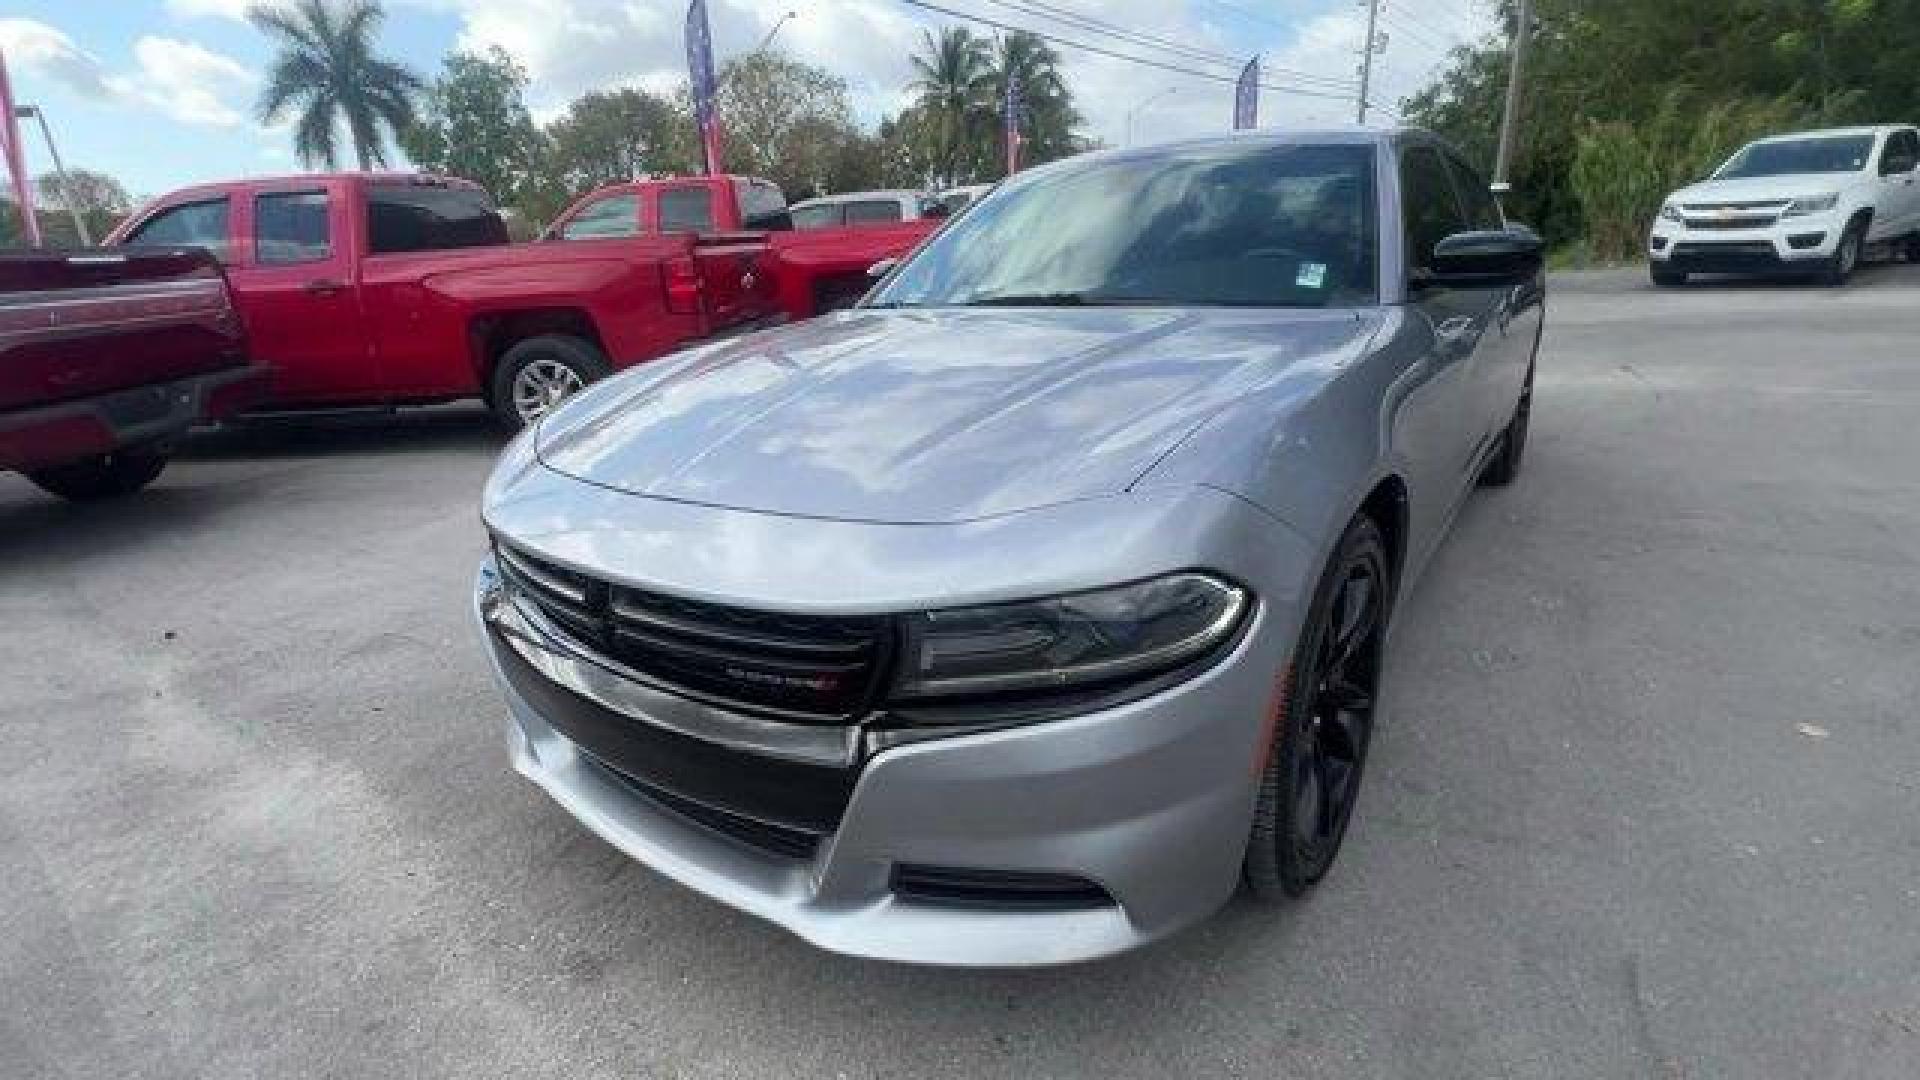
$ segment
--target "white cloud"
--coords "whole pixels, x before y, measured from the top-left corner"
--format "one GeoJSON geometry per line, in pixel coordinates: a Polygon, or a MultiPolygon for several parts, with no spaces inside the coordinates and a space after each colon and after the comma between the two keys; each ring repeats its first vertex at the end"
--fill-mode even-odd
{"type": "Polygon", "coordinates": [[[245,100],[255,82],[255,75],[235,59],[188,40],[151,35],[140,37],[134,45],[134,68],[128,71],[109,71],[99,58],[77,47],[66,33],[48,24],[26,19],[0,19],[0,44],[17,68],[15,94],[25,93],[19,75],[38,76],[56,81],[83,97],[108,105],[131,105],[155,109],[182,123],[222,127],[237,126],[245,120],[244,109],[233,102],[245,100]]]}
{"type": "Polygon", "coordinates": [[[247,11],[257,0],[165,0],[168,13],[178,18],[209,17],[220,17],[238,21],[245,19],[247,11]]]}
{"type": "MultiPolygon", "coordinates": [[[[9,18],[0,20],[0,48],[4,49],[11,65],[19,71],[41,75],[54,80],[85,97],[102,99],[114,96],[105,71],[98,59],[78,47],[65,33],[50,25],[32,19],[9,18]]],[[[16,72],[16,94],[20,90],[16,72]]]]}
{"type": "Polygon", "coordinates": [[[237,126],[245,120],[243,111],[230,102],[237,97],[244,101],[255,81],[255,75],[236,60],[189,41],[152,35],[139,38],[134,50],[140,73],[120,81],[127,93],[145,101],[183,123],[225,127],[237,126]]]}

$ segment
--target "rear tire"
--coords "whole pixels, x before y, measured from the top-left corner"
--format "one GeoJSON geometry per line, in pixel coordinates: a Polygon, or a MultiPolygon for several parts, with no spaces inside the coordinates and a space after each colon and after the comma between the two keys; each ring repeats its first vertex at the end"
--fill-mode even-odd
{"type": "Polygon", "coordinates": [[[1857,219],[1850,222],[1821,274],[1821,282],[1830,287],[1840,287],[1846,285],[1857,268],[1864,250],[1866,223],[1862,220],[1857,219]]]}
{"type": "Polygon", "coordinates": [[[98,501],[132,494],[153,482],[165,468],[168,458],[164,452],[149,449],[125,449],[28,473],[29,480],[49,493],[76,502],[98,501]]]}
{"type": "Polygon", "coordinates": [[[1656,287],[1665,288],[1674,288],[1683,286],[1688,282],[1689,276],[1687,272],[1669,269],[1653,262],[1650,266],[1650,277],[1652,282],[1656,287]]]}
{"type": "Polygon", "coordinates": [[[1338,852],[1358,794],[1375,717],[1388,616],[1392,609],[1393,589],[1388,552],[1378,526],[1363,514],[1348,525],[1316,590],[1299,642],[1285,672],[1243,864],[1244,877],[1253,895],[1268,901],[1299,897],[1326,875],[1338,852]]]}
{"type": "Polygon", "coordinates": [[[1534,368],[1530,363],[1514,413],[1501,436],[1501,448],[1489,461],[1481,474],[1480,483],[1485,486],[1508,486],[1516,480],[1521,470],[1530,426],[1530,409],[1534,378],[1534,368]]]}
{"type": "Polygon", "coordinates": [[[490,385],[490,403],[501,423],[513,431],[532,423],[576,392],[612,373],[612,366],[597,346],[584,338],[562,334],[546,334],[528,338],[507,349],[496,365],[490,385]]]}

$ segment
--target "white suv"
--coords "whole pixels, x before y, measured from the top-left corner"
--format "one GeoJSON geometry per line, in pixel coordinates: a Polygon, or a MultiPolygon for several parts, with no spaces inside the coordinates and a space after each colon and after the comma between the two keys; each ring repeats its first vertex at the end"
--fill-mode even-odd
{"type": "Polygon", "coordinates": [[[1655,285],[1683,285],[1691,273],[1814,273],[1835,286],[1847,281],[1868,245],[1891,241],[1904,245],[1909,258],[1920,257],[1920,134],[1914,126],[1890,125],[1794,133],[1755,141],[1739,150],[1708,179],[1670,194],[1654,223],[1649,244],[1650,272],[1655,285]]]}

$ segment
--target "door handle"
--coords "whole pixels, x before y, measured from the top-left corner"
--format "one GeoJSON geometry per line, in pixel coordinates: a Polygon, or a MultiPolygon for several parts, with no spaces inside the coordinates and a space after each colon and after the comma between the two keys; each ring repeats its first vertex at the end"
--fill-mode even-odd
{"type": "Polygon", "coordinates": [[[331,279],[315,279],[305,283],[302,291],[315,296],[332,296],[344,291],[345,286],[343,282],[331,279]]]}

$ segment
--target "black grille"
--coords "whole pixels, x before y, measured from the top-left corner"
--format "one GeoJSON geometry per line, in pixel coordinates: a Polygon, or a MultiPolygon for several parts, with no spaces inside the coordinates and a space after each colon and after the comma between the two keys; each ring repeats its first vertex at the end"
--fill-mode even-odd
{"type": "Polygon", "coordinates": [[[1735,230],[1767,228],[1775,224],[1777,218],[1771,214],[1764,216],[1745,216],[1726,218],[1688,218],[1686,223],[1689,230],[1702,231],[1735,230]]]}
{"type": "Polygon", "coordinates": [[[690,799],[638,779],[602,761],[603,766],[626,786],[637,794],[666,810],[722,835],[760,851],[794,859],[811,859],[824,837],[820,833],[755,819],[690,799]]]}
{"type": "Polygon", "coordinates": [[[1691,270],[1706,272],[1724,271],[1729,272],[1778,269],[1781,263],[1771,242],[1719,242],[1715,243],[1681,243],[1675,245],[1671,255],[1672,264],[1691,270]]]}
{"type": "Polygon", "coordinates": [[[1074,910],[1113,906],[1114,900],[1102,887],[1088,880],[1071,875],[897,864],[893,870],[891,888],[897,895],[920,902],[945,906],[1005,910],[1074,910]]]}
{"type": "Polygon", "coordinates": [[[502,545],[498,550],[508,578],[545,613],[595,649],[650,680],[691,697],[790,719],[815,722],[843,722],[863,712],[873,701],[889,650],[890,624],[883,618],[825,617],[758,611],[705,603],[612,585],[502,545]]]}

